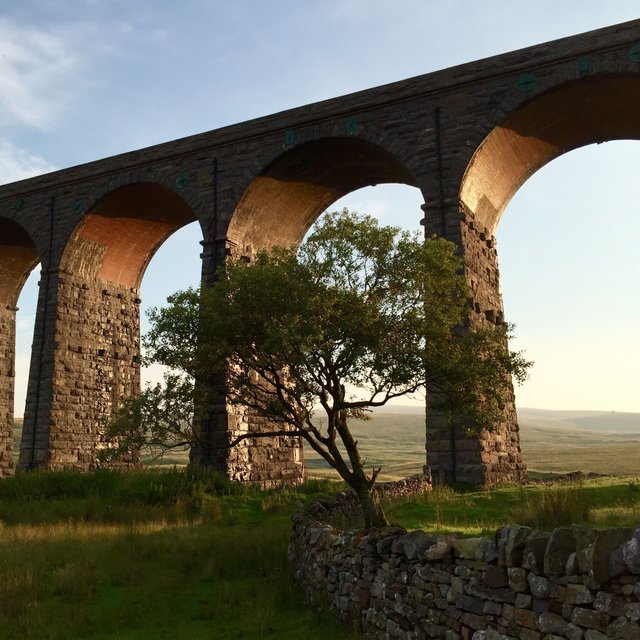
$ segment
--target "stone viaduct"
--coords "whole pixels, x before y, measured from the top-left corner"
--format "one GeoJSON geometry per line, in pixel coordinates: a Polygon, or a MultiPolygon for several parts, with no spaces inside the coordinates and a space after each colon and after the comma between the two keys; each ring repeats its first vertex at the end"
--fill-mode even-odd
{"type": "MultiPolygon", "coordinates": [[[[19,468],[90,469],[96,465],[96,452],[104,443],[101,427],[122,398],[139,390],[139,287],[146,267],[158,246],[177,229],[197,219],[202,229],[202,281],[211,282],[217,266],[230,256],[250,256],[259,248],[299,242],[313,221],[338,198],[359,188],[380,183],[404,183],[422,190],[425,234],[440,234],[460,246],[472,292],[477,321],[502,322],[503,315],[494,232],[511,197],[531,174],[556,157],[577,147],[609,140],[640,138],[640,19],[402,81],[3,186],[0,190],[0,475],[12,472],[11,451],[16,301],[26,277],[39,262],[42,266],[19,468]]],[[[515,480],[527,473],[521,458],[516,414],[511,401],[501,430],[470,440],[449,432],[438,416],[428,416],[427,461],[436,478],[494,482],[515,480]]],[[[232,477],[269,483],[301,478],[304,468],[300,441],[293,439],[246,440],[245,446],[220,454],[201,446],[191,453],[195,462],[215,465],[232,477]]],[[[248,428],[250,417],[228,413],[222,398],[207,428],[212,433],[232,434],[248,428]]]]}

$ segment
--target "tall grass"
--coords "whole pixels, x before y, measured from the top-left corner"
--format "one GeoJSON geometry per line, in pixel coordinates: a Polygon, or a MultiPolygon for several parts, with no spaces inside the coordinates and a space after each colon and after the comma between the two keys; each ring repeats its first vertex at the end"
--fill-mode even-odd
{"type": "Polygon", "coordinates": [[[410,529],[420,529],[440,533],[455,533],[472,536],[493,534],[498,527],[510,523],[517,523],[548,531],[556,527],[569,525],[573,523],[602,527],[613,526],[637,526],[640,521],[640,485],[634,480],[630,481],[617,478],[605,478],[572,485],[515,487],[506,487],[477,491],[462,488],[436,487],[432,493],[421,497],[395,502],[385,507],[388,516],[394,521],[410,529]]]}
{"type": "Polygon", "coordinates": [[[520,500],[512,510],[512,520],[517,523],[537,529],[547,529],[574,524],[588,524],[591,520],[591,506],[588,494],[581,485],[579,486],[546,488],[538,492],[523,492],[520,500]]]}
{"type": "Polygon", "coordinates": [[[0,637],[5,638],[220,638],[315,638],[319,640],[353,637],[329,620],[316,618],[304,605],[286,567],[286,550],[294,502],[315,494],[321,485],[263,493],[228,481],[208,472],[185,473],[171,470],[137,473],[99,472],[93,475],[40,473],[24,474],[0,482],[0,516],[6,522],[0,529],[0,637]],[[278,508],[264,509],[264,500],[270,498],[278,508]]]}

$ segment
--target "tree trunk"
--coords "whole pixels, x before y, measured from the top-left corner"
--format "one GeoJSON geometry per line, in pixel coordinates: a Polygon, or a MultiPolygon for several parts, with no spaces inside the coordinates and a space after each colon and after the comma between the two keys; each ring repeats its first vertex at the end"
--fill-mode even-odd
{"type": "Polygon", "coordinates": [[[353,487],[359,501],[363,514],[365,528],[380,528],[388,526],[388,522],[381,505],[377,503],[365,479],[365,483],[359,482],[355,483],[358,485],[353,487]]]}

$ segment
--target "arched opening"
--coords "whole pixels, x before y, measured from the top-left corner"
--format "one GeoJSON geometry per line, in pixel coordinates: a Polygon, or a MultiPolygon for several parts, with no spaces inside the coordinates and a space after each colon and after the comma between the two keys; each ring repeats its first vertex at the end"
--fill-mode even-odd
{"type": "MultiPolygon", "coordinates": [[[[227,233],[232,255],[250,257],[258,250],[277,245],[298,245],[311,226],[323,212],[346,207],[378,217],[383,223],[420,230],[421,209],[424,199],[410,170],[386,149],[356,138],[335,137],[307,143],[286,151],[252,182],[243,195],[234,213],[227,233]]],[[[302,442],[291,443],[291,439],[263,439],[247,440],[244,450],[237,447],[229,463],[232,476],[262,481],[268,476],[293,481],[299,479],[303,470],[302,442]]],[[[234,415],[229,416],[224,426],[234,433],[260,429],[259,419],[249,414],[234,410],[234,415]]],[[[309,457],[314,470],[324,465],[311,453],[309,457]]],[[[420,439],[424,444],[424,417],[420,439]]],[[[423,453],[417,467],[422,468],[424,457],[423,453]]]]}
{"type": "Polygon", "coordinates": [[[284,245],[298,244],[319,215],[342,197],[361,188],[386,183],[395,183],[416,186],[416,181],[406,167],[388,151],[371,143],[355,138],[335,137],[306,143],[287,151],[262,172],[247,188],[234,212],[227,234],[229,241],[241,255],[250,255],[257,250],[279,244],[284,245]]]}
{"type": "MultiPolygon", "coordinates": [[[[381,480],[395,480],[422,472],[425,461],[425,394],[420,393],[395,399],[372,413],[372,421],[350,420],[350,428],[359,445],[360,453],[371,467],[382,467],[381,480]]],[[[406,230],[423,234],[423,228],[420,223],[423,213],[421,207],[424,203],[424,198],[420,189],[405,184],[383,183],[373,187],[365,187],[349,193],[327,207],[327,211],[338,211],[344,208],[375,217],[381,225],[396,226],[406,230]]],[[[305,459],[310,477],[338,477],[337,473],[317,454],[309,448],[305,448],[305,459]]],[[[358,389],[351,389],[354,394],[358,394],[358,389]]]]}
{"type": "MultiPolygon", "coordinates": [[[[25,432],[32,428],[31,447],[23,447],[19,465],[88,470],[96,467],[96,451],[107,444],[103,437],[104,426],[124,397],[140,392],[140,284],[146,268],[157,249],[172,233],[197,219],[194,212],[180,196],[164,186],[148,183],[137,183],[116,189],[92,206],[72,234],[63,252],[55,293],[55,326],[52,371],[52,396],[43,398],[25,413],[25,432]],[[44,431],[47,438],[38,436],[44,431]]],[[[136,454],[122,464],[137,464],[136,454]]]]}
{"type": "MultiPolygon", "coordinates": [[[[162,243],[146,268],[140,289],[140,330],[142,335],[148,332],[150,327],[146,311],[153,307],[164,307],[167,303],[167,297],[179,290],[183,290],[189,287],[198,288],[201,282],[202,262],[200,257],[202,234],[200,225],[196,222],[192,222],[176,231],[162,243]]],[[[189,463],[188,451],[178,449],[163,456],[161,460],[149,457],[145,458],[143,453],[142,463],[181,465],[189,463]]],[[[162,381],[166,368],[158,364],[141,367],[141,387],[149,384],[153,385],[162,381]]]]}
{"type": "Polygon", "coordinates": [[[34,342],[34,332],[38,301],[39,287],[41,279],[41,270],[39,264],[31,272],[23,286],[18,299],[16,314],[16,332],[15,373],[14,400],[14,446],[13,455],[14,463],[17,463],[22,435],[22,428],[26,404],[29,373],[32,356],[32,346],[34,342]]]}
{"type": "Polygon", "coordinates": [[[96,279],[116,285],[131,288],[138,288],[146,267],[158,247],[175,231],[196,219],[195,214],[183,199],[168,188],[153,183],[137,183],[116,189],[97,203],[83,219],[67,244],[60,267],[70,273],[88,279],[96,279]]]}
{"type": "MultiPolygon", "coordinates": [[[[478,312],[490,319],[502,319],[502,303],[494,237],[504,211],[512,198],[529,177],[546,165],[552,164],[540,174],[553,173],[553,160],[571,151],[593,144],[616,140],[636,140],[640,138],[640,122],[637,117],[640,100],[640,77],[620,74],[587,77],[561,85],[528,102],[492,130],[477,149],[467,168],[460,188],[460,204],[468,215],[463,232],[463,247],[478,312]]],[[[567,259],[563,265],[556,263],[556,273],[546,278],[546,303],[539,301],[539,305],[551,319],[561,311],[549,302],[549,292],[562,281],[562,275],[573,268],[571,255],[579,254],[585,259],[597,259],[576,228],[569,231],[561,247],[554,243],[569,213],[559,211],[553,220],[534,213],[536,226],[545,230],[544,238],[539,235],[534,255],[528,253],[539,274],[542,270],[541,262],[553,260],[548,254],[559,251],[567,259]]],[[[572,310],[566,310],[574,320],[573,334],[583,333],[585,313],[582,308],[597,305],[605,299],[594,292],[572,310]]],[[[547,190],[536,198],[536,209],[545,208],[545,198],[553,198],[553,194],[547,190]]],[[[530,298],[538,287],[519,282],[518,289],[530,298]]],[[[616,219],[600,211],[597,224],[606,226],[616,219]]],[[[507,320],[520,320],[512,315],[508,292],[506,300],[507,320]]],[[[588,225],[588,216],[572,216],[577,225],[588,225]]],[[[568,289],[559,294],[561,301],[569,297],[574,286],[567,284],[568,289]]],[[[499,233],[501,252],[506,256],[506,239],[499,233]]],[[[565,209],[579,206],[576,199],[565,203],[565,209]]],[[[507,263],[501,260],[503,276],[507,282],[507,263]]],[[[586,278],[586,274],[573,270],[574,278],[586,278]]],[[[589,338],[584,334],[584,349],[588,350],[589,338]]],[[[527,246],[536,241],[531,235],[526,240],[527,246]]],[[[527,355],[535,361],[536,353],[529,350],[527,355]]],[[[582,175],[581,182],[595,179],[582,175]]],[[[608,172],[601,167],[599,179],[608,172]]],[[[564,369],[565,382],[571,377],[564,369]]],[[[574,190],[583,188],[574,182],[574,190]]],[[[532,375],[540,375],[537,366],[532,375]]],[[[507,429],[507,439],[514,434],[507,429]]],[[[513,266],[511,276],[519,269],[513,266]]],[[[519,346],[528,346],[520,340],[519,346]]],[[[556,360],[556,366],[565,366],[556,360]]]]}
{"type": "Polygon", "coordinates": [[[0,477],[13,471],[13,439],[14,417],[16,326],[17,301],[24,284],[31,272],[39,261],[39,256],[34,243],[27,232],[17,222],[4,218],[0,218],[0,477]]]}
{"type": "Polygon", "coordinates": [[[640,268],[637,257],[637,239],[640,234],[638,207],[640,189],[635,168],[640,158],[640,144],[636,141],[619,141],[577,149],[553,161],[531,177],[513,197],[497,230],[506,317],[517,321],[515,349],[525,349],[535,364],[529,381],[518,393],[518,412],[525,461],[532,470],[571,471],[580,467],[585,471],[612,472],[611,460],[618,460],[613,469],[636,474],[631,462],[640,456],[640,401],[637,393],[640,377],[635,362],[640,352],[637,318],[640,314],[640,299],[635,294],[640,268]],[[549,443],[554,442],[554,456],[549,456],[549,443]]]}
{"type": "Polygon", "coordinates": [[[460,201],[465,210],[473,213],[476,223],[486,228],[490,234],[494,234],[505,207],[519,188],[533,173],[553,159],[569,151],[586,145],[612,140],[640,138],[640,121],[637,116],[640,105],[640,78],[635,75],[604,75],[584,78],[564,84],[541,95],[525,105],[492,130],[473,155],[461,183],[460,201]]]}

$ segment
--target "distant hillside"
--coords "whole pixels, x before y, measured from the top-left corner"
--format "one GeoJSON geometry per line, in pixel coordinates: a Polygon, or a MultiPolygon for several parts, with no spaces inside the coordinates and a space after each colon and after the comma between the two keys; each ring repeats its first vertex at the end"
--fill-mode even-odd
{"type": "Polygon", "coordinates": [[[592,411],[560,411],[524,408],[518,408],[518,415],[520,424],[531,424],[552,427],[568,427],[588,431],[592,431],[604,433],[627,433],[640,435],[640,413],[635,413],[592,411]]]}
{"type": "MultiPolygon", "coordinates": [[[[585,411],[558,411],[523,408],[518,410],[521,442],[524,460],[531,472],[565,472],[578,470],[612,474],[640,475],[640,414],[585,411]]],[[[382,466],[384,477],[396,477],[421,471],[425,461],[425,423],[424,410],[419,406],[394,406],[374,411],[371,422],[352,422],[354,434],[367,461],[367,466],[382,466]]],[[[324,475],[330,472],[323,461],[315,453],[304,450],[311,475],[324,475]]]]}
{"type": "MultiPolygon", "coordinates": [[[[524,408],[518,409],[521,443],[524,460],[531,472],[565,472],[578,470],[621,475],[640,475],[640,414],[586,411],[559,411],[524,408]]],[[[421,472],[425,461],[425,422],[424,409],[418,405],[401,405],[379,409],[374,412],[370,421],[355,421],[350,424],[368,468],[382,466],[382,478],[395,478],[421,472]]],[[[334,475],[323,460],[306,446],[305,455],[311,476],[334,475]]],[[[165,463],[182,464],[188,459],[183,455],[166,457],[165,463]]],[[[16,425],[14,454],[17,458],[21,422],[16,425]]]]}

